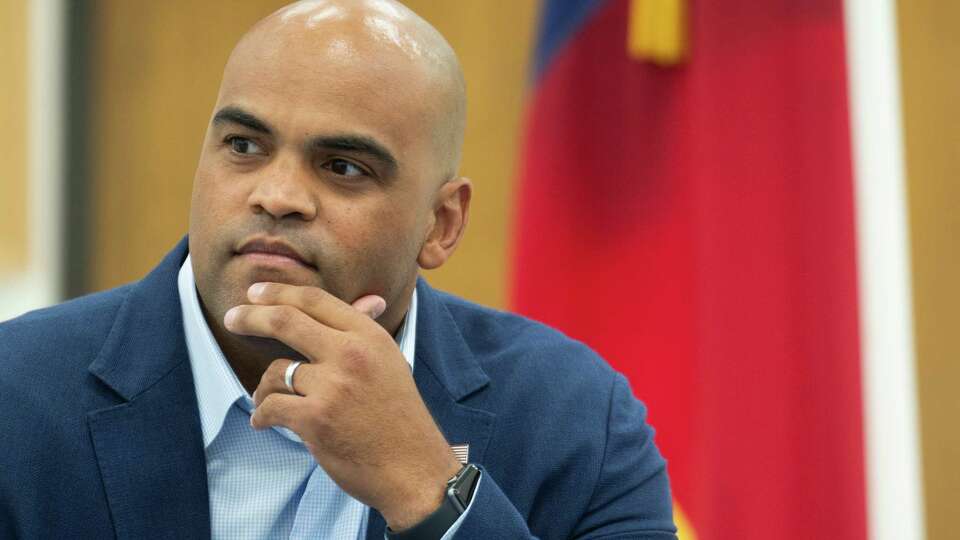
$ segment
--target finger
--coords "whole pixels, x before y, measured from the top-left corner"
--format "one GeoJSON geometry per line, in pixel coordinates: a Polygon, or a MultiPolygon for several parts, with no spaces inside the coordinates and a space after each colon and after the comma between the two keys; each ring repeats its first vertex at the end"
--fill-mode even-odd
{"type": "Polygon", "coordinates": [[[317,379],[315,371],[318,367],[307,363],[302,363],[293,371],[292,382],[293,391],[286,383],[286,374],[288,369],[295,361],[288,359],[277,359],[272,362],[264,372],[253,395],[254,405],[259,406],[264,399],[271,394],[276,393],[305,396],[309,394],[314,390],[317,379]]]}
{"type": "Polygon", "coordinates": [[[282,283],[263,282],[253,284],[248,290],[248,297],[252,303],[259,305],[289,305],[297,308],[316,320],[326,325],[339,330],[347,330],[356,328],[358,324],[363,324],[366,318],[354,308],[321,288],[305,286],[296,286],[282,283]]]}
{"type": "Polygon", "coordinates": [[[321,361],[320,352],[328,348],[332,338],[340,332],[315,320],[296,307],[287,305],[264,306],[260,305],[240,305],[232,308],[225,314],[224,323],[227,330],[235,334],[276,339],[297,351],[313,363],[321,361]]]}
{"type": "Polygon", "coordinates": [[[304,397],[286,394],[274,393],[266,397],[260,405],[256,407],[251,417],[251,426],[255,429],[260,430],[275,426],[283,426],[299,434],[301,414],[297,413],[303,405],[304,397]]]}
{"type": "Polygon", "coordinates": [[[353,308],[367,315],[372,319],[376,319],[386,310],[386,302],[382,297],[375,295],[366,295],[355,300],[352,304],[353,308]]]}

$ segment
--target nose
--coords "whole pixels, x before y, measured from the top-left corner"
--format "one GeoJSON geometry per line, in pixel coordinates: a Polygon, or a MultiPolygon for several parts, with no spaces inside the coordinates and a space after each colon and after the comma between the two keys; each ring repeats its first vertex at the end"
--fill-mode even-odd
{"type": "Polygon", "coordinates": [[[249,206],[255,214],[266,213],[277,219],[292,217],[311,222],[317,215],[317,206],[310,186],[312,180],[310,171],[304,170],[293,160],[277,160],[261,172],[261,176],[249,197],[249,206]]]}

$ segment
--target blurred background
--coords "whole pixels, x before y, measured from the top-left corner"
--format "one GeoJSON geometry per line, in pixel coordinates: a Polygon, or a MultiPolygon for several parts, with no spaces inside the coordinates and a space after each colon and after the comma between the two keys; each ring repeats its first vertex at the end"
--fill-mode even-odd
{"type": "MultiPolygon", "coordinates": [[[[452,262],[426,276],[433,285],[484,304],[542,319],[594,347],[631,380],[635,393],[649,405],[659,444],[669,462],[681,538],[719,539],[792,538],[960,539],[960,391],[960,253],[955,239],[960,231],[960,3],[949,0],[410,0],[404,3],[440,29],[458,53],[468,82],[468,123],[462,172],[476,184],[469,231],[452,262]]],[[[193,173],[225,60],[242,32],[285,1],[0,0],[0,319],[140,278],[185,234],[193,173]]]]}

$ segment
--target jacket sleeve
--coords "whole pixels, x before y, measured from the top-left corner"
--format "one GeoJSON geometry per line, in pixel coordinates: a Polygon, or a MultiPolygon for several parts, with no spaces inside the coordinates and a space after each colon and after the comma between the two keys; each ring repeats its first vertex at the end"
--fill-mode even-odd
{"type": "MultiPolygon", "coordinates": [[[[653,430],[646,422],[646,409],[633,395],[624,377],[617,374],[614,380],[607,417],[606,438],[599,477],[593,486],[590,503],[568,538],[591,539],[676,540],[676,530],[672,518],[672,505],[666,464],[654,443],[653,430]]],[[[483,480],[474,496],[473,507],[462,523],[456,535],[456,539],[484,539],[493,538],[532,539],[537,537],[532,534],[523,518],[493,478],[484,471],[483,480]]],[[[569,509],[555,508],[558,513],[569,509]]]]}

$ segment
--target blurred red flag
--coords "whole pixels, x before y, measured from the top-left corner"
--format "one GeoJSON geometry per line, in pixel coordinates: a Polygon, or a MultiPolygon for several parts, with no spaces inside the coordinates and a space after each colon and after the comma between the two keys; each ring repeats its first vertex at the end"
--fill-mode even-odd
{"type": "Polygon", "coordinates": [[[848,119],[842,0],[686,0],[549,0],[544,3],[522,158],[513,273],[512,307],[590,344],[630,379],[636,394],[648,404],[660,448],[668,460],[674,495],[699,540],[867,538],[852,169],[848,119]],[[686,53],[671,58],[669,44],[644,58],[644,31],[684,41],[686,53]],[[637,16],[638,2],[650,6],[670,4],[670,12],[656,20],[637,16]],[[658,29],[679,20],[683,29],[658,29]],[[675,18],[677,6],[685,7],[686,17],[675,18]]]}

